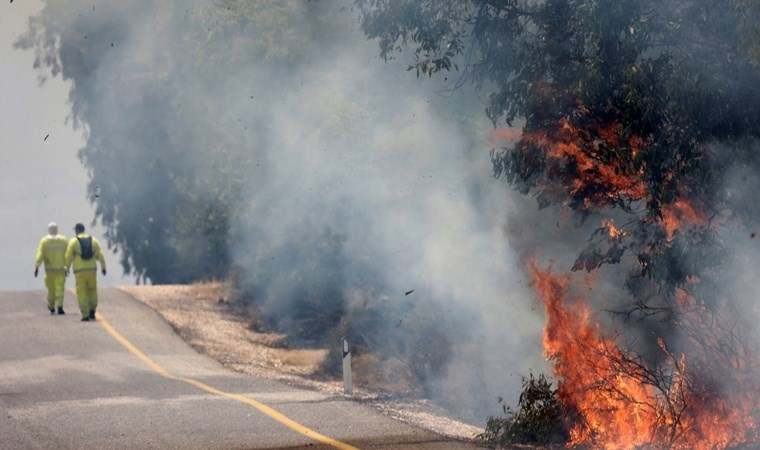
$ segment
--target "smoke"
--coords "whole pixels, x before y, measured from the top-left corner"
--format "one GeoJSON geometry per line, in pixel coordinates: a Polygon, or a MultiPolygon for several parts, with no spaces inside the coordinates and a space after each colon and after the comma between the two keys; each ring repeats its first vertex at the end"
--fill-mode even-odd
{"type": "Polygon", "coordinates": [[[397,65],[383,65],[374,57],[375,49],[355,32],[333,54],[294,73],[270,108],[266,123],[265,181],[253,180],[249,189],[253,200],[240,225],[244,243],[235,258],[250,270],[245,274],[264,314],[282,327],[304,327],[302,322],[295,323],[304,310],[314,307],[345,312],[351,337],[361,337],[371,348],[398,348],[404,358],[424,360],[439,348],[450,353],[437,379],[427,379],[428,391],[462,414],[481,418],[497,411],[496,396],[517,397],[521,375],[541,366],[539,338],[540,320],[531,310],[531,303],[503,228],[504,212],[513,207],[504,188],[491,178],[487,148],[476,132],[488,133],[487,125],[468,121],[483,114],[467,103],[464,92],[445,97],[432,91],[437,87],[410,77],[397,65]],[[378,311],[374,320],[361,320],[362,330],[349,322],[360,318],[368,309],[378,311]]]}
{"type": "MultiPolygon", "coordinates": [[[[756,139],[744,139],[734,143],[711,143],[711,162],[720,172],[720,181],[717,185],[716,196],[726,199],[724,205],[726,211],[732,211],[730,216],[721,211],[716,211],[715,228],[720,231],[720,247],[722,251],[717,262],[723,266],[715,288],[718,298],[731,306],[732,317],[737,320],[736,331],[744,337],[751,348],[758,348],[760,344],[760,329],[756,325],[760,315],[756,301],[759,293],[756,273],[756,269],[760,263],[758,248],[760,244],[757,233],[760,229],[760,211],[756,200],[760,178],[760,163],[757,159],[760,142],[756,139]],[[738,153],[746,155],[735,160],[730,157],[738,153]]],[[[760,373],[755,374],[760,382],[760,373]]]]}
{"type": "Polygon", "coordinates": [[[48,3],[19,45],[37,49],[39,63],[71,83],[72,116],[86,133],[87,142],[79,154],[91,173],[89,192],[101,222],[121,231],[107,235],[122,251],[122,263],[144,279],[160,283],[178,270],[183,280],[225,271],[204,255],[228,251],[238,280],[252,293],[256,307],[282,330],[329,325],[361,340],[372,349],[437,368],[420,374],[427,392],[462,416],[478,419],[499,412],[498,395],[514,404],[524,375],[543,368],[540,343],[541,320],[521,270],[521,260],[505,230],[523,228],[517,239],[539,236],[535,229],[525,229],[522,216],[533,209],[491,176],[488,139],[491,129],[474,94],[464,89],[451,91],[446,84],[416,79],[401,62],[384,64],[376,58],[376,47],[356,29],[349,2],[281,2],[261,4],[242,2],[113,2],[80,0],[48,3]],[[187,245],[206,251],[198,253],[202,271],[177,267],[187,245]],[[315,313],[343,319],[343,323],[308,322],[303,318],[315,313]],[[225,236],[222,243],[212,238],[217,231],[225,236]]]}

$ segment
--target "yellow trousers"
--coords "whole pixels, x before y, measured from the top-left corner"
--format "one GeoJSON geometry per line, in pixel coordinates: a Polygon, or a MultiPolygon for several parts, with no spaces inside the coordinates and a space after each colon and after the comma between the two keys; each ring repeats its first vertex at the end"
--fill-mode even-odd
{"type": "Polygon", "coordinates": [[[91,311],[95,311],[98,303],[97,294],[97,274],[95,270],[86,270],[75,273],[76,289],[79,307],[83,318],[88,317],[91,311]]]}
{"type": "Polygon", "coordinates": [[[56,307],[63,307],[64,290],[65,286],[66,275],[64,271],[60,270],[61,271],[46,271],[45,278],[45,283],[47,290],[47,300],[49,309],[56,307]]]}

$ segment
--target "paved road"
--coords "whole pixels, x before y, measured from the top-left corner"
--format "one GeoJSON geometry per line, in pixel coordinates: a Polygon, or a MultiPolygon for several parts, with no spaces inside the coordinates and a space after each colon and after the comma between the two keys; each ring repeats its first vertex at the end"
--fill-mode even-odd
{"type": "Polygon", "coordinates": [[[455,442],[391,419],[364,405],[354,402],[235,373],[198,354],[185,344],[153,310],[115,288],[100,289],[100,308],[104,320],[89,323],[81,322],[73,295],[68,291],[65,300],[66,316],[49,316],[43,291],[0,293],[0,449],[71,448],[84,449],[135,448],[226,448],[314,448],[452,449],[476,447],[466,443],[455,442]]]}

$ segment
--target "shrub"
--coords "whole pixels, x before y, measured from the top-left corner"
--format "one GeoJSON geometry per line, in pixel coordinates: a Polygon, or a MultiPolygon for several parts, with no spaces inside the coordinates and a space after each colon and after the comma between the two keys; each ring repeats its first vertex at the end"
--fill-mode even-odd
{"type": "Polygon", "coordinates": [[[492,446],[500,446],[519,443],[528,444],[544,444],[562,442],[566,442],[568,438],[568,428],[566,424],[564,408],[557,395],[557,391],[542,373],[536,378],[531,372],[528,378],[523,378],[522,389],[518,402],[516,410],[512,409],[501,397],[498,402],[502,405],[505,417],[488,417],[485,430],[479,437],[492,446]]]}

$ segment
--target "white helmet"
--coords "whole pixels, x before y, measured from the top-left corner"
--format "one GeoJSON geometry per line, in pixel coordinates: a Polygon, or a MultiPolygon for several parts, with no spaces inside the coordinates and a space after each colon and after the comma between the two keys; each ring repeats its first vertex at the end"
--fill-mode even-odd
{"type": "Polygon", "coordinates": [[[50,235],[54,236],[58,234],[58,225],[54,222],[50,222],[48,225],[48,230],[50,234],[50,235]]]}

